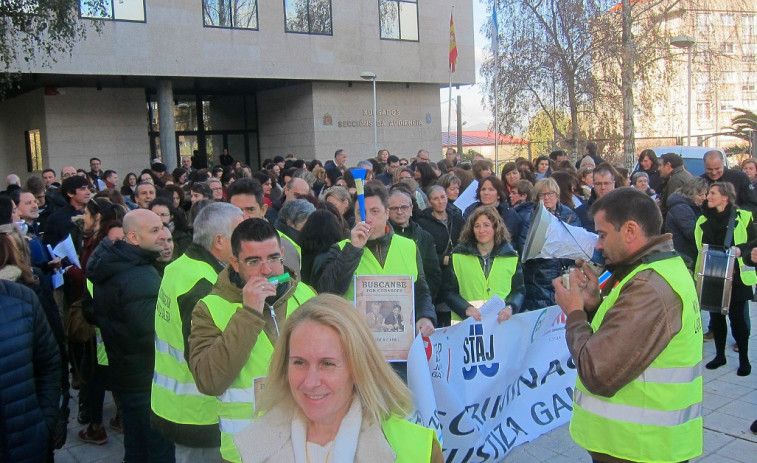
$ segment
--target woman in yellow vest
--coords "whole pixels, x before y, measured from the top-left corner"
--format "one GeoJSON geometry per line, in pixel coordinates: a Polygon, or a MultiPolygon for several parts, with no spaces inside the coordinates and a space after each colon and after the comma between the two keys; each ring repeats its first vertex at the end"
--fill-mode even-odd
{"type": "Polygon", "coordinates": [[[512,313],[519,311],[525,294],[524,278],[518,255],[510,243],[510,235],[500,215],[493,206],[480,206],[470,215],[460,235],[458,244],[452,251],[451,264],[447,267],[443,284],[445,301],[453,312],[452,319],[458,321],[472,316],[477,322],[481,320],[481,313],[471,302],[485,300],[497,295],[508,304],[499,313],[499,322],[509,318],[512,313]]]}
{"type": "MultiPolygon", "coordinates": [[[[701,250],[703,244],[724,247],[737,246],[737,264],[734,269],[732,292],[728,316],[730,320],[732,333],[736,341],[739,354],[739,365],[737,376],[748,376],[751,372],[751,366],[748,357],[748,348],[749,328],[746,320],[747,302],[753,298],[752,286],[757,284],[757,276],[750,258],[750,252],[757,244],[757,234],[750,212],[736,208],[735,201],[736,196],[733,184],[726,182],[715,182],[709,186],[706,203],[703,207],[703,215],[698,219],[695,230],[696,247],[701,250]]],[[[726,364],[725,349],[727,330],[725,316],[718,313],[711,313],[711,328],[714,335],[716,350],[716,357],[706,365],[706,369],[715,369],[726,364]]]]}
{"type": "Polygon", "coordinates": [[[364,319],[347,300],[334,295],[324,294],[303,303],[288,319],[275,347],[266,384],[255,409],[261,418],[233,437],[244,463],[255,462],[305,461],[313,463],[340,462],[443,462],[444,458],[434,431],[404,420],[412,408],[410,392],[385,361],[364,319]]]}

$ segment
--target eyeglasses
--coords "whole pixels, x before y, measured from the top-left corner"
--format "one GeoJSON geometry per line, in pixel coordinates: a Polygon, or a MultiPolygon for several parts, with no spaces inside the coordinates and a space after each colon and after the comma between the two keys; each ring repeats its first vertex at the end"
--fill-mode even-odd
{"type": "Polygon", "coordinates": [[[159,217],[164,218],[170,217],[172,215],[169,213],[156,213],[159,217]]]}
{"type": "Polygon", "coordinates": [[[555,197],[556,195],[556,193],[552,191],[548,191],[548,192],[539,193],[538,196],[539,200],[540,199],[547,197],[555,197]]]}
{"type": "Polygon", "coordinates": [[[221,187],[215,187],[210,189],[213,191],[220,191],[224,189],[221,187]]]}
{"type": "Polygon", "coordinates": [[[408,164],[408,162],[404,162],[402,161],[398,164],[401,166],[407,166],[408,164]]]}
{"type": "Polygon", "coordinates": [[[389,207],[388,210],[393,213],[402,212],[404,213],[408,212],[411,208],[411,206],[405,205],[401,206],[399,206],[389,207]]]}
{"type": "Polygon", "coordinates": [[[614,182],[594,182],[594,186],[597,187],[608,187],[614,185],[614,182]]]}
{"type": "Polygon", "coordinates": [[[266,259],[252,258],[241,262],[244,266],[250,269],[255,270],[259,269],[264,263],[271,267],[283,265],[284,259],[279,255],[275,255],[266,259]]]}

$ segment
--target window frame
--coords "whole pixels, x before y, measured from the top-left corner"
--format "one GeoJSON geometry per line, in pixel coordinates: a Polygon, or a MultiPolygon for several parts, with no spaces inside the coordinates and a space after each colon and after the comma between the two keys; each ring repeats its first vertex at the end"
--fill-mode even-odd
{"type": "MultiPolygon", "coordinates": [[[[202,0],[202,9],[203,27],[218,29],[248,30],[249,31],[259,31],[260,26],[259,21],[259,5],[258,0],[248,0],[255,3],[255,20],[256,26],[255,28],[245,27],[240,27],[235,25],[231,26],[215,25],[210,25],[205,23],[206,13],[205,5],[208,0],[202,0]]],[[[223,0],[230,2],[233,0],[223,0]]],[[[231,8],[228,10],[231,11],[231,8]]]]}
{"type": "Polygon", "coordinates": [[[330,32],[326,33],[322,32],[312,32],[312,27],[310,19],[310,0],[306,0],[308,9],[307,13],[308,23],[308,31],[290,31],[287,27],[287,2],[292,0],[282,0],[283,8],[283,12],[284,32],[288,34],[314,35],[321,36],[334,36],[333,11],[333,4],[332,0],[327,0],[329,3],[329,16],[330,32]]]}
{"type": "Polygon", "coordinates": [[[79,0],[79,11],[78,13],[80,21],[82,19],[100,21],[117,21],[121,22],[142,23],[147,23],[146,0],[138,0],[142,2],[143,10],[143,20],[125,19],[115,18],[115,11],[114,2],[119,0],[110,0],[111,11],[110,12],[111,16],[107,17],[103,17],[85,16],[82,13],[82,0],[79,0]]]}
{"type": "Polygon", "coordinates": [[[24,131],[25,143],[25,151],[27,166],[27,172],[33,172],[42,171],[44,168],[44,161],[43,144],[41,138],[41,129],[32,129],[24,131]]]}
{"type": "Polygon", "coordinates": [[[379,36],[380,40],[386,40],[402,42],[414,42],[419,43],[420,39],[419,5],[421,0],[409,1],[411,0],[377,0],[377,10],[379,18],[378,24],[379,30],[379,36]],[[381,27],[381,3],[387,1],[392,2],[397,4],[398,18],[397,17],[398,24],[399,38],[383,37],[381,27]],[[416,5],[416,23],[417,39],[402,39],[402,27],[400,11],[399,7],[401,3],[410,3],[416,5]]]}

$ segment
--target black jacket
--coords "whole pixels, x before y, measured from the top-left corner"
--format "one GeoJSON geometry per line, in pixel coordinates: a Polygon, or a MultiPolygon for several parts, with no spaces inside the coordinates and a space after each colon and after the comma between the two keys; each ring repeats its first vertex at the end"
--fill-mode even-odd
{"type": "Polygon", "coordinates": [[[407,227],[402,227],[392,224],[395,233],[406,238],[411,239],[415,242],[423,263],[423,269],[432,300],[436,299],[439,293],[442,278],[441,271],[441,267],[435,251],[434,238],[425,230],[411,220],[407,227]]]}
{"type": "Polygon", "coordinates": [[[675,193],[668,197],[668,211],[664,225],[664,232],[672,234],[673,244],[674,248],[681,256],[689,269],[693,269],[695,263],[697,258],[698,251],[694,236],[695,225],[697,220],[702,213],[701,208],[688,201],[681,194],[675,193]]]}
{"type": "MultiPolygon", "coordinates": [[[[327,292],[341,296],[345,294],[353,278],[364,252],[370,252],[374,249],[380,249],[377,259],[383,265],[383,260],[380,256],[387,256],[394,231],[388,223],[388,232],[382,237],[375,240],[369,240],[363,248],[357,248],[348,242],[341,250],[338,244],[332,245],[328,252],[321,268],[314,268],[313,273],[320,276],[317,282],[317,293],[327,292]]],[[[418,278],[414,285],[415,299],[415,311],[416,321],[424,317],[430,319],[436,326],[436,315],[434,306],[432,302],[428,285],[426,281],[423,265],[419,251],[416,255],[418,278]]]]}
{"type": "Polygon", "coordinates": [[[84,211],[79,211],[69,204],[64,207],[56,209],[47,219],[42,230],[43,234],[42,237],[44,244],[48,244],[54,247],[71,233],[75,227],[72,218],[76,216],[81,215],[84,211]]]}
{"type": "MultiPolygon", "coordinates": [[[[471,304],[460,295],[460,280],[471,277],[466,275],[456,276],[453,265],[449,265],[445,270],[443,283],[444,291],[444,300],[450,308],[454,312],[464,320],[466,318],[465,310],[471,304]]],[[[513,313],[519,312],[523,302],[525,293],[524,279],[521,265],[519,261],[512,279],[510,292],[505,301],[513,307],[513,313]]],[[[468,243],[460,243],[454,249],[452,253],[477,256],[483,269],[486,264],[490,270],[492,265],[487,264],[476,245],[468,243]]],[[[517,253],[510,243],[505,241],[491,251],[490,258],[505,257],[519,257],[517,253]]],[[[497,284],[496,280],[491,283],[497,284]]]]}
{"type": "Polygon", "coordinates": [[[87,265],[87,276],[94,286],[94,313],[97,324],[100,328],[111,370],[118,372],[119,380],[113,382],[113,391],[126,393],[149,392],[151,388],[154,362],[154,319],[161,278],[153,266],[158,253],[142,249],[123,240],[113,243],[105,238],[95,250],[87,265]]]}
{"type": "Polygon", "coordinates": [[[27,463],[46,461],[50,443],[50,437],[58,415],[58,403],[60,398],[61,362],[59,351],[42,308],[32,290],[19,284],[0,279],[0,367],[0,445],[0,462],[27,463]]]}
{"type": "MultiPolygon", "coordinates": [[[[729,169],[725,169],[722,176],[716,181],[730,183],[734,186],[736,194],[736,204],[738,208],[752,212],[753,215],[757,215],[757,192],[746,174],[740,171],[729,169]]],[[[706,173],[700,176],[705,179],[709,185],[716,182],[707,177],[706,173]]]]}
{"type": "Polygon", "coordinates": [[[421,227],[432,235],[436,247],[436,251],[440,266],[443,266],[443,257],[451,255],[453,247],[457,245],[460,234],[465,224],[465,220],[457,208],[449,202],[446,209],[448,220],[447,225],[434,217],[431,208],[422,211],[416,219],[416,221],[421,227]]]}

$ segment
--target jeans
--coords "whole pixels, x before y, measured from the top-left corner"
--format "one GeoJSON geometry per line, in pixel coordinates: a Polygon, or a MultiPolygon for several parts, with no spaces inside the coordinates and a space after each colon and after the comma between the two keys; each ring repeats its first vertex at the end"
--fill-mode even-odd
{"type": "Polygon", "coordinates": [[[164,438],[160,432],[150,429],[150,408],[151,392],[148,390],[144,392],[132,393],[119,392],[119,400],[121,404],[122,421],[124,436],[124,463],[175,463],[174,444],[164,438]]]}

